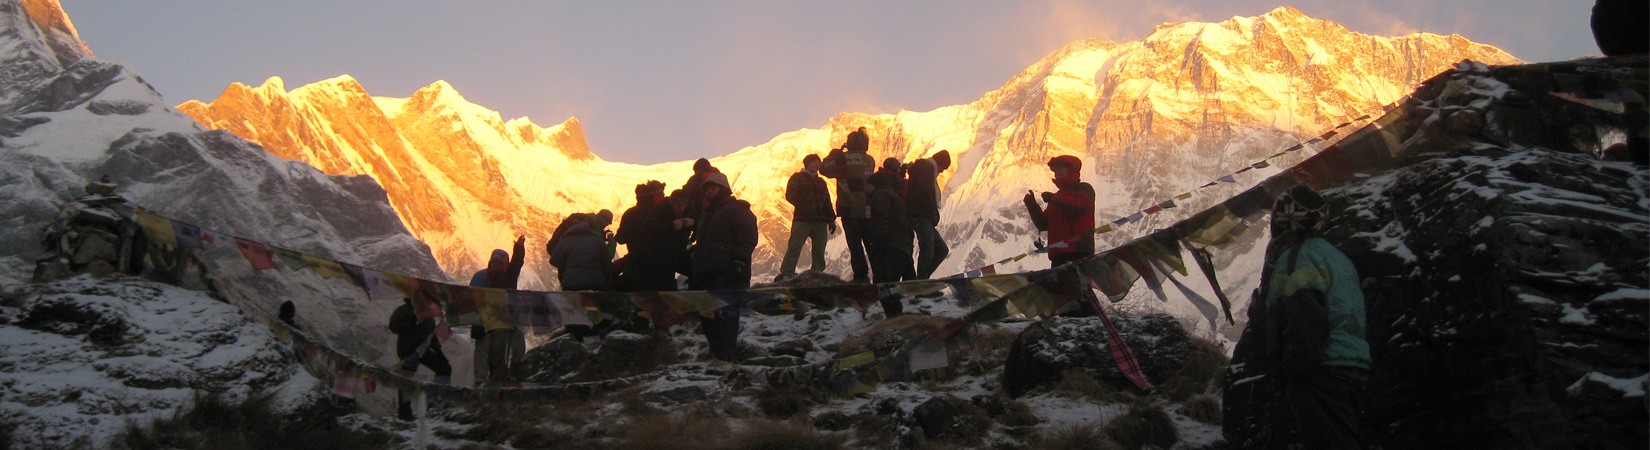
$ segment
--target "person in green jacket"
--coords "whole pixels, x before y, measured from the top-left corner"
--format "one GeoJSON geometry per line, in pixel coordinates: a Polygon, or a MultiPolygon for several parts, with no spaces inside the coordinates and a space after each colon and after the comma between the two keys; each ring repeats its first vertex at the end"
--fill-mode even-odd
{"type": "Polygon", "coordinates": [[[1362,448],[1358,418],[1371,361],[1369,346],[1365,339],[1366,315],[1358,274],[1350,259],[1319,235],[1328,206],[1323,198],[1305,186],[1299,186],[1282,195],[1274,204],[1271,229],[1273,243],[1269,246],[1265,304],[1267,323],[1268,358],[1273,362],[1273,373],[1295,418],[1295,424],[1279,424],[1278,429],[1296,428],[1306,448],[1323,449],[1362,448]]]}

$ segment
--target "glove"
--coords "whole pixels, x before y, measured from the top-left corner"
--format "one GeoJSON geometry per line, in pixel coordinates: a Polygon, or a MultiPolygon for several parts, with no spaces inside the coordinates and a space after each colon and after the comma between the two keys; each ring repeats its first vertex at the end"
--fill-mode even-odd
{"type": "Polygon", "coordinates": [[[1041,197],[1044,203],[1048,203],[1052,202],[1052,198],[1054,194],[1050,192],[1042,192],[1041,197]]]}
{"type": "Polygon", "coordinates": [[[1033,208],[1037,206],[1037,201],[1035,196],[1029,190],[1022,200],[1028,207],[1033,207],[1033,208]]]}

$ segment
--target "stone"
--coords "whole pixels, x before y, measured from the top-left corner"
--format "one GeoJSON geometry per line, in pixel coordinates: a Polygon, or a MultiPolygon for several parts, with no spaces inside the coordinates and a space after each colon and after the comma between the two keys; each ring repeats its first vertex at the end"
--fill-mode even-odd
{"type": "MultiPolygon", "coordinates": [[[[1032,324],[1015,338],[1005,362],[1001,379],[1005,392],[1016,398],[1040,389],[1050,388],[1059,383],[1064,372],[1074,370],[1086,371],[1097,380],[1121,390],[1135,390],[1134,384],[1123,375],[1112,357],[1104,326],[1098,317],[1057,318],[1032,324]]],[[[1157,313],[1139,316],[1117,315],[1112,318],[1119,333],[1135,355],[1148,379],[1160,382],[1180,368],[1193,350],[1193,340],[1176,319],[1166,314],[1157,313]]]]}

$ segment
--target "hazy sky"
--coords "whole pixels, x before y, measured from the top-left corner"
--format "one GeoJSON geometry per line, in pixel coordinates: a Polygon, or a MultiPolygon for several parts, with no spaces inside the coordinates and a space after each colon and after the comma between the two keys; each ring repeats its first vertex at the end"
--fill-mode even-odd
{"type": "MultiPolygon", "coordinates": [[[[578,116],[593,150],[607,160],[649,163],[725,154],[798,128],[817,128],[836,113],[919,111],[976,100],[1042,57],[1068,43],[1090,37],[1122,42],[1141,39],[1157,24],[1182,21],[1217,22],[1235,16],[1257,16],[1281,4],[1272,1],[1208,0],[994,2],[969,0],[878,1],[512,1],[211,0],[62,0],[66,11],[98,58],[130,65],[174,104],[190,99],[212,100],[232,81],[255,85],[272,76],[282,76],[289,89],[342,74],[354,75],[373,96],[403,97],[435,80],[446,79],[471,101],[501,112],[505,119],[526,116],[544,127],[578,116]]],[[[1337,21],[1355,31],[1383,36],[1421,32],[1456,34],[1499,47],[1526,61],[1552,61],[1599,54],[1587,26],[1592,0],[1309,0],[1287,3],[1314,17],[1337,21]]]]}

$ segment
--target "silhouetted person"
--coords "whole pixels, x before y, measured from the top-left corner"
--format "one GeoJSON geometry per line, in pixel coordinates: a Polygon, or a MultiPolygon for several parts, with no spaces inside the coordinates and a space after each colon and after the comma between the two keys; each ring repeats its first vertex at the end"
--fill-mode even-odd
{"type": "Polygon", "coordinates": [[[1590,22],[1595,41],[1603,54],[1607,56],[1617,56],[1650,53],[1650,2],[1643,0],[1598,0],[1593,7],[1590,22]]]}
{"type": "Polygon", "coordinates": [[[1297,186],[1276,201],[1272,213],[1272,243],[1268,246],[1265,297],[1267,357],[1273,362],[1271,377],[1280,385],[1296,422],[1276,425],[1281,429],[1296,428],[1307,449],[1362,449],[1358,418],[1371,360],[1369,346],[1365,339],[1366,315],[1359,277],[1351,261],[1331,244],[1319,236],[1328,209],[1325,200],[1305,186],[1297,186]]]}
{"type": "Polygon", "coordinates": [[[849,135],[842,149],[832,150],[824,160],[821,174],[836,180],[836,212],[840,217],[849,252],[853,283],[868,283],[870,270],[865,249],[865,234],[869,225],[870,210],[866,198],[869,191],[867,180],[876,168],[875,162],[866,152],[868,148],[868,135],[863,127],[849,135]]]}
{"type": "Polygon", "coordinates": [[[811,272],[822,272],[826,269],[825,252],[830,233],[835,231],[835,213],[825,181],[817,174],[823,162],[817,155],[809,154],[803,158],[803,169],[792,175],[788,181],[785,195],[787,202],[793,206],[793,215],[790,233],[779,274],[774,281],[783,281],[793,278],[803,243],[811,244],[811,272]]]}
{"type": "Polygon", "coordinates": [[[943,149],[930,158],[920,158],[910,164],[907,170],[906,198],[908,215],[917,240],[916,279],[929,279],[937,268],[949,255],[949,248],[936,229],[939,219],[940,194],[936,176],[950,167],[951,162],[949,153],[943,149]]]}
{"type": "MultiPolygon", "coordinates": [[[[398,369],[410,377],[422,365],[431,369],[435,375],[434,381],[438,384],[451,384],[451,367],[441,348],[440,340],[435,337],[436,319],[432,317],[420,321],[414,311],[411,298],[404,298],[402,305],[392,312],[388,327],[397,336],[396,349],[399,360],[398,369]]],[[[404,420],[412,420],[411,404],[398,393],[398,416],[404,420]]]]}
{"type": "MultiPolygon", "coordinates": [[[[487,380],[506,380],[515,378],[512,368],[524,352],[525,345],[524,336],[520,331],[506,323],[489,329],[481,325],[472,326],[471,332],[476,346],[473,362],[477,386],[487,380]]],[[[487,268],[477,272],[473,276],[469,286],[512,290],[516,289],[524,259],[525,236],[518,236],[510,254],[499,248],[492,251],[487,268]]]]}
{"type": "MultiPolygon", "coordinates": [[[[909,274],[914,272],[911,253],[913,249],[911,228],[906,216],[905,202],[897,194],[899,182],[893,173],[879,173],[872,176],[870,181],[874,189],[870,196],[871,216],[867,242],[868,251],[873,265],[873,281],[878,284],[902,281],[909,274]]],[[[902,311],[901,299],[891,289],[881,295],[880,301],[888,318],[900,315],[902,311]]]]}
{"type": "MultiPolygon", "coordinates": [[[[750,285],[750,268],[751,256],[758,240],[756,219],[748,202],[734,198],[727,178],[719,173],[709,174],[701,186],[708,204],[697,222],[692,251],[692,275],[689,279],[692,288],[698,290],[748,289],[750,285]]],[[[742,304],[731,304],[700,320],[712,355],[717,359],[732,362],[738,359],[737,344],[742,304]]]]}

